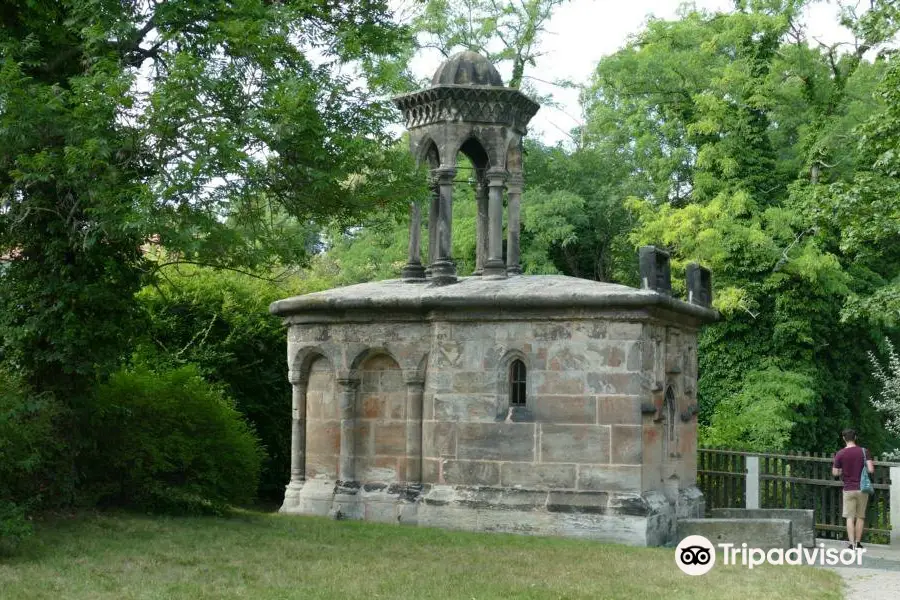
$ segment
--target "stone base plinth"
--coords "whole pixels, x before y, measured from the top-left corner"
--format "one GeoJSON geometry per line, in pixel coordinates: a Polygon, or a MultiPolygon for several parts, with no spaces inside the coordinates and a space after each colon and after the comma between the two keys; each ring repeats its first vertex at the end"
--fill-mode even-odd
{"type": "Polygon", "coordinates": [[[640,546],[658,546],[674,543],[676,534],[676,512],[692,514],[702,509],[702,496],[686,489],[680,494],[677,508],[659,492],[638,493],[539,490],[418,484],[356,484],[323,479],[305,481],[301,489],[289,489],[280,513],[303,514],[473,531],[492,531],[536,535],[572,537],[640,546]]]}

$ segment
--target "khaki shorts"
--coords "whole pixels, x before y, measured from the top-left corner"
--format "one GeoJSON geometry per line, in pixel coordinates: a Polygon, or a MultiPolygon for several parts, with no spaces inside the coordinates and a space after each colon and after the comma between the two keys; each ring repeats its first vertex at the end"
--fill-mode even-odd
{"type": "Polygon", "coordinates": [[[843,491],[843,518],[849,518],[864,519],[869,495],[860,491],[843,491]]]}

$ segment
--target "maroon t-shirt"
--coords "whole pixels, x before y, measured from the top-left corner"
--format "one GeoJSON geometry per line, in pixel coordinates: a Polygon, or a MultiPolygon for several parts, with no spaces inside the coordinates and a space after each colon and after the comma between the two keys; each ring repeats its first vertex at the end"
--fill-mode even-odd
{"type": "Polygon", "coordinates": [[[866,460],[871,460],[871,456],[866,448],[864,460],[863,448],[856,446],[842,448],[835,454],[834,458],[833,467],[842,469],[842,473],[841,478],[844,484],[843,491],[860,491],[860,476],[866,460]]]}

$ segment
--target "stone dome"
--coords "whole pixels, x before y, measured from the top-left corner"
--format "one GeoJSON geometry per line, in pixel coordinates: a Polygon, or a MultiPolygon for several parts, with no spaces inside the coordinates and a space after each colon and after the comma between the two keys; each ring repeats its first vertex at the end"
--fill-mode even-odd
{"type": "Polygon", "coordinates": [[[503,82],[499,73],[490,61],[476,52],[470,51],[465,51],[451,57],[440,66],[435,73],[432,80],[432,86],[447,85],[466,85],[503,87],[503,82]]]}

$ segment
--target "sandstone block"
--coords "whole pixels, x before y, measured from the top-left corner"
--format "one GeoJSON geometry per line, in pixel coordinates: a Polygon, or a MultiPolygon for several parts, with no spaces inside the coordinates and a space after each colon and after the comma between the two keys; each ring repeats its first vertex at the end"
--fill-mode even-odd
{"type": "Polygon", "coordinates": [[[586,389],[591,393],[605,395],[635,395],[640,394],[642,387],[642,383],[640,378],[631,373],[601,372],[590,372],[586,374],[586,389]]]}
{"type": "Polygon", "coordinates": [[[551,423],[568,423],[591,424],[596,423],[597,419],[596,404],[596,398],[582,395],[571,396],[559,395],[540,395],[532,402],[532,409],[536,420],[551,423]]]}
{"type": "Polygon", "coordinates": [[[610,432],[608,426],[588,425],[560,425],[544,423],[540,425],[541,455],[541,462],[590,463],[608,463],[610,455],[610,432]]]}
{"type": "Polygon", "coordinates": [[[630,492],[637,492],[641,491],[642,468],[638,466],[606,465],[602,466],[586,465],[579,465],[578,470],[577,486],[579,490],[630,492]]]}
{"type": "Polygon", "coordinates": [[[514,461],[530,462],[534,460],[535,441],[534,437],[535,425],[531,423],[458,423],[457,428],[457,453],[459,459],[514,461]]]}
{"type": "Polygon", "coordinates": [[[455,457],[457,452],[456,435],[456,428],[455,423],[427,421],[423,423],[423,455],[426,457],[455,457]]]}
{"type": "Polygon", "coordinates": [[[599,424],[613,425],[617,424],[640,425],[642,421],[641,412],[641,401],[639,397],[635,396],[601,396],[597,398],[599,418],[598,419],[599,424]]]}
{"type": "Polygon", "coordinates": [[[539,464],[512,462],[500,463],[500,483],[504,486],[522,486],[526,488],[548,489],[553,488],[575,488],[576,467],[572,464],[539,464]]]}
{"type": "Polygon", "coordinates": [[[611,448],[611,457],[610,461],[615,464],[641,464],[642,460],[642,426],[620,425],[613,425],[611,428],[612,439],[611,448]]]}
{"type": "Polygon", "coordinates": [[[391,423],[379,423],[377,422],[373,424],[374,450],[374,455],[382,455],[401,456],[405,454],[406,450],[406,426],[405,422],[391,423]]]}
{"type": "Polygon", "coordinates": [[[495,486],[500,483],[500,468],[498,463],[483,461],[463,461],[448,459],[438,459],[436,460],[426,460],[423,475],[423,479],[427,482],[442,485],[495,486]]]}
{"type": "Polygon", "coordinates": [[[585,393],[585,383],[584,374],[579,371],[559,372],[561,371],[538,371],[528,376],[534,377],[534,385],[538,394],[547,395],[580,395],[585,393]]]}

